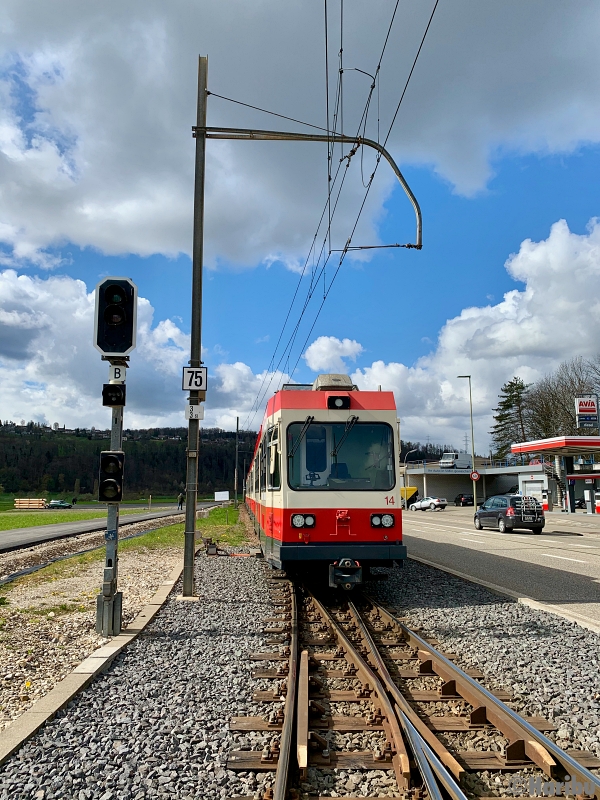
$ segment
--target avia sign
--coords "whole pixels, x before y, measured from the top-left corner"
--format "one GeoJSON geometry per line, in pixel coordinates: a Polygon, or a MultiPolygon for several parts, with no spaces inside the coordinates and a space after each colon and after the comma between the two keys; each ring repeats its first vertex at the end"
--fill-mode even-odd
{"type": "Polygon", "coordinates": [[[588,396],[575,399],[576,415],[582,415],[592,414],[594,415],[598,414],[598,398],[595,396],[588,396]]]}

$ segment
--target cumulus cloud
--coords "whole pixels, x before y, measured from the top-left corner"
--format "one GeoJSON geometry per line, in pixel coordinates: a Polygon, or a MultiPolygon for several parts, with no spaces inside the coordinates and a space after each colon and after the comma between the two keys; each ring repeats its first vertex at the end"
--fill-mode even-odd
{"type": "MultiPolygon", "coordinates": [[[[600,221],[592,220],[586,235],[573,234],[563,219],[553,226],[547,239],[537,242],[526,240],[505,264],[510,275],[525,287],[507,292],[500,303],[468,308],[442,326],[434,352],[411,365],[379,361],[360,365],[351,376],[360,389],[377,390],[378,386],[395,391],[403,438],[460,443],[469,426],[468,385],[456,375],[472,374],[477,450],[486,452],[491,416],[501,384],[516,375],[531,383],[556,367],[559,362],[575,355],[594,356],[600,348],[600,221]]],[[[31,419],[77,426],[107,427],[110,418],[100,402],[100,388],[106,377],[106,366],[91,345],[94,298],[82,282],[65,276],[30,277],[9,269],[0,273],[0,418],[5,419],[31,419]]],[[[189,338],[173,320],[154,321],[154,309],[144,297],[139,300],[138,348],[133,353],[128,382],[127,426],[183,425],[183,400],[179,381],[180,369],[188,360],[189,338]]],[[[207,397],[205,425],[234,429],[236,415],[243,426],[258,427],[267,397],[289,376],[279,373],[254,373],[249,364],[221,363],[211,371],[210,391],[207,397]]],[[[365,356],[359,341],[322,335],[309,346],[304,357],[311,370],[345,372],[349,362],[365,356]]]]}
{"type": "MultiPolygon", "coordinates": [[[[63,276],[33,277],[8,269],[0,273],[0,419],[18,421],[25,419],[76,427],[109,427],[110,412],[101,406],[101,386],[107,379],[107,366],[92,345],[94,317],[94,293],[88,293],[84,282],[63,276]]],[[[184,426],[184,395],[180,387],[181,370],[189,358],[189,338],[172,319],[154,322],[154,310],[147,299],[139,297],[137,346],[132,355],[127,380],[127,402],[125,423],[127,427],[184,426]]],[[[254,403],[258,394],[267,397],[288,376],[280,372],[255,374],[243,363],[217,365],[211,380],[204,425],[234,429],[237,415],[244,422],[260,423],[263,407],[254,403]]]]}
{"type": "Polygon", "coordinates": [[[333,336],[321,336],[310,345],[303,356],[309,368],[316,372],[342,373],[348,368],[343,358],[349,358],[354,362],[363,351],[363,346],[356,341],[345,338],[341,340],[333,336]]]}
{"type": "Polygon", "coordinates": [[[533,382],[554,369],[561,361],[577,355],[592,356],[600,350],[600,224],[592,219],[587,235],[571,233],[565,220],[553,224],[548,239],[538,242],[525,240],[518,251],[507,260],[506,269],[513,278],[524,283],[526,288],[508,291],[499,304],[465,309],[442,327],[435,351],[412,366],[377,361],[354,372],[353,379],[361,388],[375,390],[379,384],[395,392],[404,437],[424,440],[427,435],[441,442],[453,442],[458,446],[469,424],[468,381],[456,379],[459,374],[472,374],[473,405],[476,422],[475,442],[481,452],[487,447],[491,416],[501,385],[516,374],[526,382],[533,382]]]}
{"type": "MultiPolygon", "coordinates": [[[[197,52],[210,54],[209,86],[213,91],[315,123],[324,124],[322,8],[304,3],[261,2],[198,3],[190,0],[81,3],[70,0],[4,0],[0,25],[0,240],[4,264],[33,263],[42,267],[55,267],[61,258],[48,250],[70,242],[107,253],[174,254],[191,251],[194,144],[189,131],[195,119],[197,52]]],[[[510,0],[497,4],[460,1],[440,5],[388,146],[402,163],[428,164],[467,195],[483,188],[490,174],[490,160],[499,150],[540,153],[563,152],[600,139],[600,51],[596,45],[600,24],[600,7],[592,0],[581,0],[570,14],[561,0],[510,0]]],[[[207,156],[206,251],[210,264],[226,261],[243,266],[278,260],[294,271],[304,259],[326,192],[325,146],[316,144],[210,141],[207,156]]],[[[366,3],[348,0],[344,7],[344,121],[346,132],[355,133],[370,80],[352,69],[374,70],[394,2],[366,3]]],[[[386,129],[427,19],[431,5],[411,0],[402,6],[388,46],[380,83],[382,131],[386,129]]],[[[352,159],[333,234],[334,246],[343,246],[363,193],[358,157],[352,159]]],[[[210,97],[209,124],[271,128],[295,126],[210,97]]],[[[395,182],[383,165],[354,239],[375,244],[384,202],[395,182]]],[[[399,220],[399,236],[412,237],[413,223],[408,202],[406,217],[399,220]]],[[[376,115],[371,113],[366,132],[375,136],[376,115]]],[[[374,161],[367,153],[363,171],[369,175],[374,161]]],[[[331,18],[332,52],[338,47],[331,18]]]]}

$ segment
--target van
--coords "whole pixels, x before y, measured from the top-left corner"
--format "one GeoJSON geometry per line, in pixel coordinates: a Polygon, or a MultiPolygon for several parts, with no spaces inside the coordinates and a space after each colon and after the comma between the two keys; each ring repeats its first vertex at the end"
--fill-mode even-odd
{"type": "Polygon", "coordinates": [[[472,469],[472,462],[471,455],[464,453],[449,452],[451,453],[444,453],[439,463],[439,467],[443,469],[472,469]]]}

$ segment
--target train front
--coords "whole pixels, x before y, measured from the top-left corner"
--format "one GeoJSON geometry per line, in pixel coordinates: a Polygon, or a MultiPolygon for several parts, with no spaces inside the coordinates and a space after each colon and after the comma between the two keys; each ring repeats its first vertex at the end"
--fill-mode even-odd
{"type": "Polygon", "coordinates": [[[349,589],[363,581],[373,566],[390,566],[406,558],[406,549],[402,542],[402,516],[396,469],[400,444],[393,392],[360,392],[346,375],[320,375],[312,386],[288,385],[271,399],[263,426],[265,445],[265,490],[259,501],[265,512],[260,532],[266,557],[276,566],[298,572],[310,573],[319,565],[327,568],[329,585],[349,589]],[[277,445],[270,444],[268,431],[276,430],[277,445]],[[280,473],[276,481],[268,481],[275,471],[280,473]]]}

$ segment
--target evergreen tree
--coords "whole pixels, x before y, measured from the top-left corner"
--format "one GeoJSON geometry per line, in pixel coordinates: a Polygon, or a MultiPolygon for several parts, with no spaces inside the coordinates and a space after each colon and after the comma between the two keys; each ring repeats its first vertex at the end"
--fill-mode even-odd
{"type": "Polygon", "coordinates": [[[490,432],[492,438],[496,456],[502,459],[511,452],[511,445],[516,442],[522,442],[527,440],[525,418],[527,395],[530,384],[525,384],[521,378],[515,376],[501,387],[498,406],[494,411],[494,417],[495,423],[490,432]]]}

